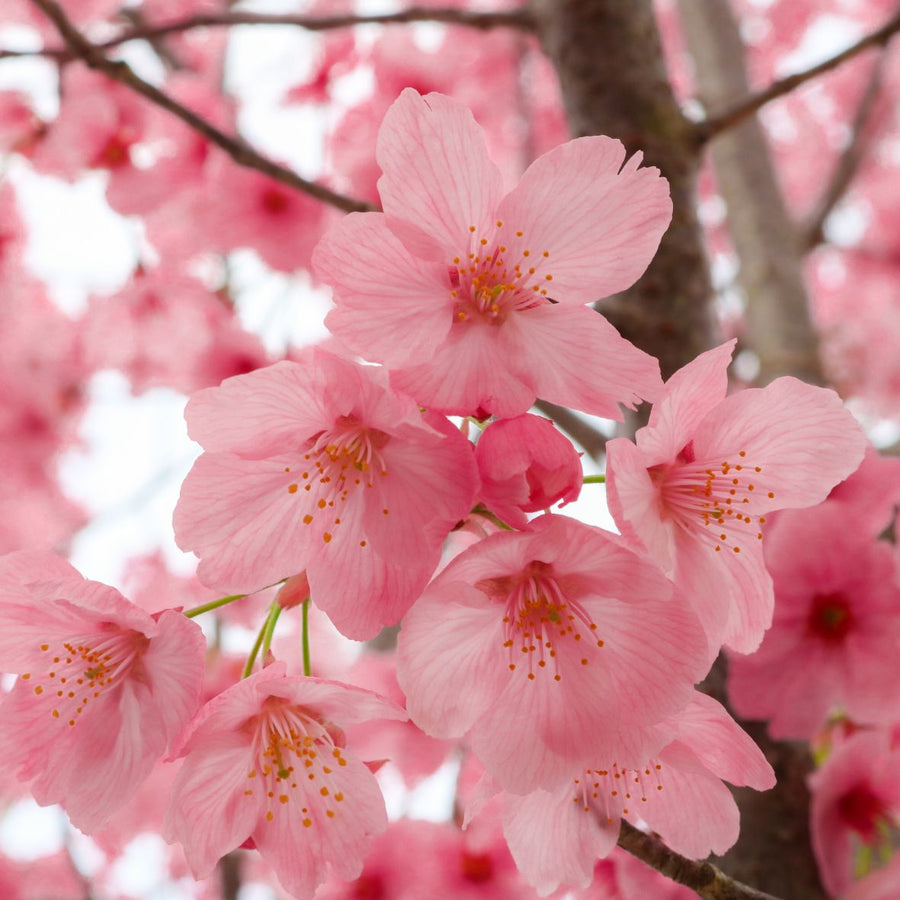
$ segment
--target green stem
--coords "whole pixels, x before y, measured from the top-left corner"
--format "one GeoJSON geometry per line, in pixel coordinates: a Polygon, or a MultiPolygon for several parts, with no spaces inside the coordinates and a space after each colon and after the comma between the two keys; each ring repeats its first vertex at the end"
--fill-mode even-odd
{"type": "Polygon", "coordinates": [[[189,618],[193,618],[204,613],[218,608],[248,596],[247,594],[237,594],[223,597],[209,602],[185,611],[182,614],[189,618]]]}
{"type": "Polygon", "coordinates": [[[488,519],[503,530],[509,531],[513,531],[514,529],[502,520],[482,504],[478,504],[472,509],[471,514],[481,516],[488,519]]]}
{"type": "Polygon", "coordinates": [[[183,612],[186,617],[193,618],[204,613],[218,608],[233,602],[261,592],[275,586],[283,583],[287,579],[282,579],[278,581],[252,592],[225,596],[193,608],[183,612]]]}
{"type": "Polygon", "coordinates": [[[276,625],[281,612],[281,607],[275,601],[266,622],[265,632],[261,648],[261,654],[264,660],[269,652],[276,625]]]}
{"type": "Polygon", "coordinates": [[[312,672],[309,638],[308,616],[310,601],[308,597],[302,604],[302,651],[303,671],[305,676],[311,676],[312,672]]]}
{"type": "Polygon", "coordinates": [[[268,644],[266,644],[266,651],[271,642],[272,632],[274,629],[274,623],[273,618],[276,622],[281,610],[277,603],[273,602],[269,609],[268,614],[259,632],[249,655],[242,674],[242,678],[248,678],[252,673],[255,662],[268,637],[268,644]]]}
{"type": "Polygon", "coordinates": [[[606,479],[605,475],[588,475],[583,477],[583,484],[605,484],[606,479]]]}

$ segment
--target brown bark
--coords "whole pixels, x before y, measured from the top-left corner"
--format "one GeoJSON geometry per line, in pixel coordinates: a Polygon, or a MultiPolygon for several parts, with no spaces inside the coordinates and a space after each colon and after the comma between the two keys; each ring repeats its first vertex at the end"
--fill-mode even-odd
{"type": "MultiPolygon", "coordinates": [[[[696,218],[696,177],[701,143],[700,132],[681,114],[668,81],[650,0],[531,0],[541,42],[557,70],[572,134],[577,135],[601,133],[621,138],[630,151],[644,150],[646,164],[657,165],[670,183],[674,206],[673,221],[649,270],[635,286],[602,307],[623,334],[646,351],[658,357],[665,377],[716,342],[711,305],[712,291],[701,231],[696,218]]],[[[823,897],[809,848],[805,753],[766,741],[762,728],[754,729],[780,779],[780,789],[769,793],[738,792],[742,813],[742,840],[723,862],[729,875],[780,897],[823,897]]],[[[792,356],[793,331],[773,352],[764,352],[764,372],[801,372],[808,380],[819,381],[818,360],[806,352],[810,342],[801,322],[800,345],[804,349],[800,366],[792,356]]],[[[771,273],[765,263],[749,264],[746,274],[753,272],[762,286],[782,279],[780,268],[771,273]]],[[[795,254],[792,289],[802,301],[805,318],[805,294],[795,254]]],[[[756,203],[747,231],[761,237],[756,203]]],[[[797,254],[793,229],[782,239],[789,253],[797,254]]],[[[773,204],[784,206],[772,173],[773,204]]],[[[746,84],[739,91],[732,88],[731,101],[747,94],[746,84]]],[[[725,5],[692,0],[704,10],[725,5]]],[[[760,245],[749,243],[748,257],[760,252],[760,245]]],[[[764,143],[761,156],[768,160],[764,143]]]]}
{"type": "Polygon", "coordinates": [[[631,153],[642,150],[647,165],[657,166],[669,181],[674,207],[673,220],[648,271],[631,289],[603,303],[601,310],[630,341],[658,358],[665,378],[713,344],[716,336],[711,306],[712,289],[702,236],[697,220],[695,187],[698,159],[696,132],[680,111],[667,76],[651,0],[531,0],[541,43],[557,70],[572,135],[605,134],[621,139],[631,153]]]}
{"type": "MultiPolygon", "coordinates": [[[[746,299],[746,344],[759,358],[758,382],[764,385],[780,375],[792,375],[814,384],[825,383],[818,354],[818,339],[810,318],[796,230],[787,212],[763,131],[757,119],[752,115],[736,126],[717,135],[712,141],[711,152],[719,188],[728,210],[728,225],[739,261],[739,282],[746,299]]],[[[698,94],[711,118],[750,94],[738,24],[728,2],[709,3],[705,0],[678,0],[686,38],[694,63],[698,94]]]]}

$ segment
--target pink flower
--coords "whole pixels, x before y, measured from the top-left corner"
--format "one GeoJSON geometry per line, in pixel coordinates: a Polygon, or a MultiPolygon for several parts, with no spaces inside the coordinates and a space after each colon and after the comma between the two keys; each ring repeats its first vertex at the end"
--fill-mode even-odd
{"type": "Polygon", "coordinates": [[[298,898],[310,898],[329,872],[346,881],[360,875],[369,837],[387,828],[383,798],[375,778],[364,763],[344,751],[342,726],[373,718],[406,719],[404,711],[372,693],[323,679],[286,676],[284,664],[276,663],[225,690],[202,709],[190,727],[181,752],[187,755],[173,786],[172,797],[163,830],[165,840],[181,842],[195,878],[208,877],[220,857],[249,840],[273,868],[285,889],[298,898]]]}
{"type": "Polygon", "coordinates": [[[414,601],[439,562],[442,541],[451,528],[470,511],[478,481],[470,443],[439,415],[422,414],[412,399],[390,389],[384,369],[354,364],[322,352],[313,352],[308,365],[286,362],[233,378],[193,396],[186,411],[190,436],[206,447],[184,482],[173,521],[179,546],[200,555],[199,578],[224,593],[249,592],[306,570],[312,597],[346,636],[361,639],[372,637],[382,625],[395,623],[414,601]]]}
{"type": "Polygon", "coordinates": [[[895,583],[895,565],[892,546],[871,536],[869,512],[843,502],[831,500],[808,510],[788,510],[778,513],[765,542],[765,560],[774,582],[776,603],[773,623],[756,654],[730,659],[728,692],[735,711],[746,719],[770,719],[769,732],[775,738],[810,738],[825,725],[829,712],[837,706],[855,723],[888,725],[900,719],[900,682],[885,675],[895,667],[900,639],[900,593],[895,583]]]}
{"type": "Polygon", "coordinates": [[[600,758],[619,759],[623,765],[639,765],[662,745],[636,732],[676,712],[688,702],[694,681],[704,673],[704,638],[690,610],[672,592],[672,586],[655,567],[628,550],[616,536],[560,516],[548,515],[533,522],[528,533],[497,533],[456,557],[429,586],[404,619],[399,641],[398,675],[413,720],[429,735],[445,738],[468,736],[471,746],[488,771],[507,791],[526,792],[541,786],[551,790],[571,777],[571,772],[600,758]]]}
{"type": "Polygon", "coordinates": [[[505,795],[504,832],[516,863],[528,881],[543,895],[562,885],[587,886],[593,877],[595,860],[610,853],[617,843],[621,818],[645,822],[675,851],[690,858],[703,858],[711,852],[722,854],[738,839],[739,812],[732,796],[721,779],[762,790],[773,787],[776,776],[760,750],[716,701],[696,691],[691,705],[667,723],[672,739],[655,757],[632,769],[620,765],[611,758],[601,758],[554,792],[539,790],[525,796],[505,795]]]}
{"type": "Polygon", "coordinates": [[[670,377],[662,400],[654,405],[648,425],[637,432],[636,445],[624,438],[608,442],[608,493],[610,508],[623,533],[641,541],[653,557],[683,587],[699,615],[714,655],[723,641],[742,654],[755,650],[771,621],[773,604],[772,584],[764,564],[761,544],[766,516],[776,509],[812,506],[822,501],[833,487],[860,464],[866,442],[862,431],[835,393],[787,377],[778,379],[763,389],[748,389],[726,398],[726,370],[735,342],[731,341],[701,355],[670,377]]]}
{"type": "Polygon", "coordinates": [[[72,567],[51,553],[19,552],[0,558],[0,669],[20,676],[0,707],[0,755],[29,786],[39,804],[60,803],[76,826],[88,834],[95,830],[128,801],[162,755],[171,748],[197,707],[202,678],[205,645],[200,627],[171,609],[151,616],[105,585],[83,579],[72,567]]]}
{"type": "Polygon", "coordinates": [[[579,455],[570,441],[559,432],[549,420],[534,415],[527,414],[511,419],[493,421],[479,437],[475,452],[482,484],[480,497],[487,507],[507,524],[520,529],[527,525],[526,513],[546,510],[559,500],[566,504],[578,498],[582,484],[582,469],[579,455]]]}
{"type": "Polygon", "coordinates": [[[619,336],[609,323],[583,304],[629,287],[646,268],[670,219],[671,207],[666,183],[654,168],[639,169],[639,154],[626,161],[624,145],[607,137],[584,137],[553,149],[530,166],[515,189],[503,198],[500,172],[487,155],[483,134],[469,111],[441,94],[423,96],[407,88],[384,117],[375,154],[384,173],[378,184],[385,213],[350,214],[324,237],[313,256],[318,276],[333,286],[337,309],[328,315],[327,326],[353,350],[394,370],[395,383],[429,407],[446,413],[515,416],[525,412],[537,396],[603,416],[620,418],[618,403],[631,405],[659,391],[658,363],[619,336]]]}
{"type": "Polygon", "coordinates": [[[862,846],[890,845],[887,828],[900,826],[900,779],[896,776],[900,755],[885,731],[856,733],[837,747],[824,765],[809,779],[812,794],[811,813],[811,827],[813,847],[823,884],[832,897],[842,896],[853,880],[855,852],[862,846]]]}

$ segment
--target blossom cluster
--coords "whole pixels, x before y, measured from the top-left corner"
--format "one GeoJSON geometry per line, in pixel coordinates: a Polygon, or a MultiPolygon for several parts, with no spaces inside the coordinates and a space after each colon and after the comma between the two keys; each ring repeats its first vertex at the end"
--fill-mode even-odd
{"type": "MultiPolygon", "coordinates": [[[[199,557],[198,579],[225,603],[279,584],[245,678],[204,678],[204,644],[200,629],[162,596],[152,614],[48,554],[18,553],[0,559],[0,668],[20,676],[3,701],[1,751],[40,803],[60,803],[85,833],[100,833],[162,765],[170,785],[162,833],[182,846],[190,872],[202,879],[236,847],[254,848],[292,896],[309,899],[326,880],[388,879],[389,860],[373,875],[365,856],[389,824],[366,731],[373,720],[428,771],[459,748],[471,767],[464,817],[470,833],[499,820],[507,849],[473,843],[460,850],[467,877],[513,863],[539,893],[588,888],[616,844],[622,818],[655,831],[674,850],[693,859],[726,851],[738,837],[738,810],[724,781],[763,790],[775,783],[769,762],[721,705],[695,689],[724,645],[731,657],[731,702],[745,716],[770,718],[775,735],[809,738],[837,707],[858,725],[886,726],[900,719],[898,692],[879,680],[884,657],[897,650],[895,558],[876,538],[887,517],[858,508],[867,488],[864,434],[835,393],[788,378],[728,395],[727,371],[735,341],[711,349],[663,382],[657,361],[628,342],[587,303],[626,289],[645,271],[669,222],[671,207],[666,181],[609,137],[576,138],[539,157],[508,192],[471,112],[447,97],[406,89],[386,113],[376,144],[382,212],[350,214],[330,228],[312,253],[314,272],[333,289],[332,346],[232,377],[192,393],[186,412],[189,434],[204,450],[184,482],[173,520],[178,544],[199,557]],[[550,510],[574,499],[583,485],[579,454],[550,421],[528,412],[537,398],[616,420],[645,400],[653,405],[645,427],[608,443],[607,489],[617,534],[550,510]],[[400,622],[395,675],[360,674],[366,688],[347,683],[272,640],[279,613],[301,605],[304,625],[311,604],[347,638],[365,642],[400,622]],[[790,678],[789,690],[765,687],[774,678],[790,678]]],[[[878,794],[877,775],[897,751],[887,732],[847,737],[828,765],[845,773],[853,746],[873,759],[872,810],[856,805],[852,826],[865,840],[899,799],[878,794]]],[[[830,787],[816,795],[820,818],[845,809],[830,787]]],[[[844,861],[846,854],[823,825],[821,854],[844,861]]]]}

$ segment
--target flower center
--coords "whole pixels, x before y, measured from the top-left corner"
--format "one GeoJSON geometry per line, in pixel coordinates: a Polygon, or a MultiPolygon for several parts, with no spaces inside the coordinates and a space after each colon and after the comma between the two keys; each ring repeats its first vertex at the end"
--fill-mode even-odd
{"type": "Polygon", "coordinates": [[[745,450],[738,451],[737,462],[726,460],[711,465],[708,461],[696,461],[692,441],[679,452],[675,464],[650,467],[647,471],[659,491],[663,517],[670,518],[685,530],[702,535],[718,552],[730,548],[733,553],[741,553],[740,541],[748,538],[762,541],[762,527],[767,518],[754,512],[775,498],[775,491],[767,491],[760,481],[762,467],[747,463],[745,450]]]}
{"type": "Polygon", "coordinates": [[[841,642],[853,628],[854,618],[851,607],[845,596],[839,593],[832,593],[821,595],[817,594],[813,598],[807,624],[808,632],[828,642],[837,643],[841,642]]]}
{"type": "Polygon", "coordinates": [[[553,681],[561,681],[559,652],[578,657],[581,665],[588,665],[593,654],[604,645],[604,641],[596,638],[597,626],[579,603],[567,597],[559,585],[551,564],[536,560],[531,562],[518,575],[482,580],[475,585],[490,596],[504,599],[505,605],[503,620],[504,647],[508,650],[510,672],[527,666],[527,678],[534,682],[537,672],[553,669],[553,681]]]}
{"type": "Polygon", "coordinates": [[[662,765],[657,761],[651,759],[643,769],[621,769],[615,762],[607,769],[585,770],[582,777],[574,779],[575,792],[573,802],[581,804],[583,811],[589,812],[593,809],[604,815],[606,824],[611,824],[619,818],[635,814],[640,816],[640,804],[645,804],[653,793],[664,790],[661,780],[662,765]]]}
{"type": "MultiPolygon", "coordinates": [[[[501,325],[510,313],[534,308],[550,301],[547,297],[548,288],[553,276],[541,266],[549,256],[547,249],[534,254],[527,247],[516,251],[517,262],[510,259],[509,247],[501,238],[475,237],[476,227],[472,224],[469,228],[471,236],[469,253],[455,257],[448,269],[451,296],[454,301],[454,323],[460,324],[478,321],[493,325],[501,325]]],[[[522,232],[516,232],[516,244],[521,243],[522,232]]],[[[503,222],[496,220],[497,229],[503,229],[503,222]]]]}
{"type": "Polygon", "coordinates": [[[334,776],[337,769],[347,765],[340,746],[343,742],[341,730],[328,723],[320,722],[312,713],[270,697],[256,723],[255,767],[246,775],[251,784],[244,791],[244,796],[251,797],[259,790],[265,792],[266,802],[265,822],[272,822],[282,809],[300,805],[301,824],[307,828],[334,817],[345,798],[341,790],[336,788],[334,776]]]}
{"type": "Polygon", "coordinates": [[[883,829],[890,824],[889,812],[885,803],[865,784],[860,784],[843,795],[838,802],[838,811],[841,818],[847,826],[857,832],[862,840],[867,843],[873,843],[883,829]]]}
{"type": "Polygon", "coordinates": [[[112,691],[127,678],[137,674],[135,670],[140,667],[140,657],[149,644],[149,639],[139,632],[123,629],[111,623],[102,623],[96,631],[72,637],[55,645],[48,642],[41,643],[40,647],[46,661],[46,671],[23,673],[20,679],[31,684],[34,695],[46,706],[50,716],[73,727],[91,702],[112,691]]]}
{"type": "MultiPolygon", "coordinates": [[[[388,470],[382,452],[391,437],[379,430],[363,427],[354,417],[341,417],[332,428],[316,435],[308,443],[301,465],[296,469],[300,474],[299,480],[291,480],[287,487],[288,494],[297,494],[302,483],[304,495],[311,494],[315,501],[310,505],[304,504],[303,524],[310,525],[315,521],[323,528],[322,538],[326,544],[333,539],[336,527],[341,524],[340,507],[356,488],[373,488],[377,478],[387,476],[388,470]]],[[[296,478],[295,470],[289,466],[284,471],[296,478]]],[[[384,508],[381,513],[388,515],[390,509],[384,508]]]]}

